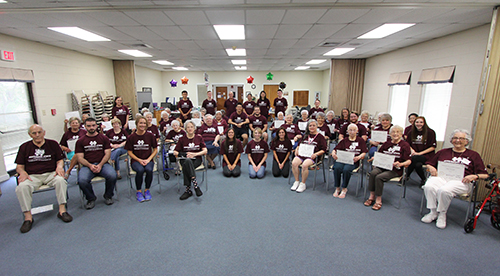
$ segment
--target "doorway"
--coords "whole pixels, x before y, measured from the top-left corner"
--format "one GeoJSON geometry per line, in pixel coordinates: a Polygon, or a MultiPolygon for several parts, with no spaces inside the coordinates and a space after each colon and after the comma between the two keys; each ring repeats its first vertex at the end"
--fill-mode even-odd
{"type": "Polygon", "coordinates": [[[293,93],[293,106],[305,107],[306,106],[309,104],[309,91],[307,90],[294,90],[293,93]]]}
{"type": "Polygon", "coordinates": [[[211,90],[216,92],[217,110],[220,110],[225,109],[224,106],[225,101],[227,100],[229,91],[233,91],[234,93],[234,97],[241,103],[244,99],[244,85],[242,84],[213,84],[213,89],[211,90]]]}

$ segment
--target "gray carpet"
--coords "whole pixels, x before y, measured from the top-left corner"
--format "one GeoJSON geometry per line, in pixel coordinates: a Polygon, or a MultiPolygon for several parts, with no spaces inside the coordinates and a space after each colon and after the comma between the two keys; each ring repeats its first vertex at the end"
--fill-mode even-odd
{"type": "MultiPolygon", "coordinates": [[[[100,196],[95,208],[87,211],[81,208],[78,188],[70,178],[68,210],[75,220],[67,225],[56,218],[56,211],[35,215],[34,227],[28,234],[20,234],[19,229],[23,219],[14,191],[15,183],[13,179],[2,184],[3,194],[0,198],[0,269],[2,275],[203,275],[343,275],[363,274],[378,275],[485,275],[498,273],[496,267],[500,237],[500,232],[490,225],[488,212],[483,214],[473,234],[464,234],[462,223],[467,204],[458,200],[453,201],[448,216],[448,227],[444,230],[420,222],[419,210],[421,193],[414,180],[409,186],[407,197],[399,210],[392,206],[397,204],[400,188],[389,184],[385,186],[383,208],[377,212],[363,206],[362,196],[354,197],[358,177],[352,177],[348,196],[344,199],[332,198],[332,190],[326,192],[319,173],[317,190],[312,191],[312,175],[308,181],[308,189],[301,194],[290,191],[286,179],[273,177],[269,166],[265,178],[261,180],[248,179],[247,157],[243,156],[242,176],[238,178],[223,178],[220,168],[209,171],[209,190],[200,198],[193,197],[180,202],[174,177],[167,181],[161,178],[162,193],[158,195],[158,187],[153,188],[153,201],[139,204],[135,199],[128,197],[128,184],[124,178],[118,182],[120,200],[111,206],[106,206],[101,196],[104,191],[104,184],[95,185],[96,194],[100,196]]],[[[33,206],[55,203],[54,192],[35,194],[33,206]]]]}

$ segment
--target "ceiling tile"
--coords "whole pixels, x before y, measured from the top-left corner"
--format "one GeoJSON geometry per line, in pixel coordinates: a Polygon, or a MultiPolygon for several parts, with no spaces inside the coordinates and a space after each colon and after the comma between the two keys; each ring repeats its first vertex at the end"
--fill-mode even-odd
{"type": "Polygon", "coordinates": [[[348,25],[337,32],[333,35],[328,38],[330,39],[351,39],[356,38],[369,31],[377,27],[372,24],[348,24],[348,25]]]}
{"type": "Polygon", "coordinates": [[[223,25],[232,25],[245,24],[245,14],[244,10],[207,10],[205,12],[211,24],[216,25],[220,24],[223,25]]]}
{"type": "Polygon", "coordinates": [[[196,40],[203,39],[209,40],[212,39],[218,39],[218,37],[213,27],[214,26],[208,26],[204,25],[206,26],[180,26],[181,29],[192,39],[198,39],[196,40]]]}
{"type": "Polygon", "coordinates": [[[312,24],[317,22],[319,18],[321,18],[325,13],[325,9],[290,9],[288,10],[287,10],[285,15],[282,21],[282,24],[312,24]]]}
{"type": "Polygon", "coordinates": [[[272,39],[264,39],[262,40],[247,40],[246,43],[246,49],[267,49],[271,45],[272,39]]]}
{"type": "Polygon", "coordinates": [[[305,38],[323,38],[332,36],[332,35],[340,30],[346,26],[346,24],[327,24],[329,25],[324,24],[320,24],[320,25],[316,24],[302,37],[305,38]]]}
{"type": "Polygon", "coordinates": [[[379,9],[373,9],[371,10],[354,21],[353,23],[369,23],[380,24],[392,22],[396,18],[402,17],[404,15],[410,13],[413,9],[404,9],[384,8],[379,9]]]}
{"type": "Polygon", "coordinates": [[[103,36],[109,39],[114,40],[123,40],[121,41],[130,40],[136,40],[135,38],[120,31],[112,27],[106,27],[96,26],[94,27],[90,27],[84,28],[87,30],[103,36]]]}
{"type": "Polygon", "coordinates": [[[90,12],[86,14],[96,19],[101,22],[113,27],[120,26],[139,26],[140,24],[123,13],[121,12],[106,12],[102,11],[104,12],[90,12]]]}
{"type": "Polygon", "coordinates": [[[176,25],[161,11],[126,11],[125,14],[134,20],[143,25],[161,26],[168,25],[176,25]]]}
{"type": "Polygon", "coordinates": [[[484,9],[475,9],[469,8],[471,9],[456,9],[452,11],[445,13],[430,19],[425,22],[428,23],[458,23],[465,19],[470,17],[474,17],[482,15],[486,10],[484,9]]]}
{"type": "Polygon", "coordinates": [[[116,29],[128,35],[140,40],[162,40],[162,37],[155,33],[151,31],[147,28],[143,26],[131,27],[123,27],[117,26],[116,29]]]}
{"type": "Polygon", "coordinates": [[[214,49],[223,50],[223,46],[220,40],[206,40],[202,39],[200,40],[194,40],[196,44],[200,46],[203,49],[208,50],[208,49],[212,50],[214,49]]]}
{"type": "Polygon", "coordinates": [[[209,25],[210,23],[208,19],[203,11],[189,10],[190,11],[178,10],[172,10],[168,11],[165,11],[165,13],[175,24],[180,25],[209,25]]]}
{"type": "Polygon", "coordinates": [[[222,45],[223,45],[224,49],[229,48],[235,47],[238,48],[246,48],[246,41],[241,40],[235,41],[228,41],[224,40],[226,41],[221,41],[222,45]]]}
{"type": "Polygon", "coordinates": [[[247,25],[246,28],[246,39],[259,39],[274,38],[278,29],[278,25],[247,25]]]}
{"type": "Polygon", "coordinates": [[[67,26],[68,26],[68,23],[64,21],[54,18],[46,14],[32,13],[28,15],[21,13],[17,14],[9,14],[10,17],[25,21],[30,23],[34,25],[35,26],[46,27],[67,26]]]}
{"type": "Polygon", "coordinates": [[[170,42],[179,48],[179,49],[192,50],[197,50],[201,49],[194,41],[188,40],[179,40],[175,41],[172,41],[170,42]]]}
{"type": "Polygon", "coordinates": [[[91,26],[107,26],[107,25],[84,13],[53,13],[52,12],[51,17],[62,21],[65,22],[65,26],[74,26],[83,28],[91,26]]]}
{"type": "Polygon", "coordinates": [[[277,38],[281,38],[285,39],[290,38],[300,38],[313,26],[311,25],[280,25],[275,36],[277,38]]]}
{"type": "Polygon", "coordinates": [[[294,44],[292,48],[304,48],[308,49],[319,46],[324,40],[325,39],[309,39],[301,38],[295,45],[294,44]]]}
{"type": "Polygon", "coordinates": [[[350,23],[354,21],[363,15],[370,11],[370,9],[336,9],[332,8],[317,22],[320,23],[327,24],[346,23],[350,23]]]}
{"type": "Polygon", "coordinates": [[[295,44],[297,43],[298,39],[294,39],[282,40],[274,39],[276,40],[273,40],[270,46],[271,49],[286,48],[290,48],[295,44]]]}
{"type": "Polygon", "coordinates": [[[177,26],[151,26],[147,28],[159,35],[165,39],[170,40],[185,40],[189,39],[189,36],[185,33],[177,26]]]}
{"type": "Polygon", "coordinates": [[[34,25],[33,24],[28,22],[21,19],[16,18],[11,16],[7,14],[0,14],[0,25],[2,28],[7,27],[34,27],[34,25]]]}
{"type": "Polygon", "coordinates": [[[246,10],[246,24],[258,25],[265,24],[269,25],[276,24],[280,24],[285,13],[285,10],[246,10]]]}

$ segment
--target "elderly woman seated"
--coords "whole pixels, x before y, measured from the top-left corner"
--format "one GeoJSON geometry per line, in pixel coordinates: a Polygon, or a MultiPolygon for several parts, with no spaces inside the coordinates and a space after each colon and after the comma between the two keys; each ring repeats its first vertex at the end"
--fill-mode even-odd
{"type": "Polygon", "coordinates": [[[213,121],[213,117],[210,113],[204,116],[204,123],[198,130],[198,134],[202,136],[206,146],[207,150],[207,154],[208,168],[216,169],[216,166],[213,160],[217,157],[220,149],[218,142],[221,136],[218,134],[217,125],[213,121]]]}
{"type": "Polygon", "coordinates": [[[276,133],[279,128],[277,125],[276,121],[281,122],[283,124],[285,123],[284,119],[284,115],[282,111],[278,112],[277,117],[272,123],[269,129],[270,130],[272,135],[272,139],[274,139],[276,137],[276,133]]]}
{"type": "Polygon", "coordinates": [[[466,148],[471,140],[468,130],[456,129],[451,133],[450,140],[454,147],[440,150],[430,161],[427,161],[427,169],[431,175],[427,180],[424,186],[424,191],[427,202],[427,208],[431,211],[420,220],[425,223],[430,223],[437,219],[436,226],[442,229],[446,227],[446,213],[454,196],[461,194],[468,193],[471,189],[472,182],[481,179],[486,179],[488,176],[485,166],[479,154],[472,150],[466,148]],[[461,180],[446,179],[438,175],[439,163],[457,164],[462,167],[464,171],[461,180]]]}
{"type": "Polygon", "coordinates": [[[117,117],[111,120],[113,128],[107,131],[105,134],[109,139],[111,144],[111,155],[110,159],[114,164],[117,175],[117,179],[121,179],[120,170],[120,164],[119,160],[121,155],[122,155],[128,152],[124,147],[128,136],[128,132],[122,128],[121,122],[117,117]]]}
{"type": "Polygon", "coordinates": [[[307,128],[307,124],[309,120],[308,115],[309,117],[309,114],[307,110],[302,110],[301,113],[301,118],[297,120],[297,124],[302,134],[303,134],[306,132],[307,128]]]}
{"type": "MultiPolygon", "coordinates": [[[[382,113],[379,118],[379,120],[380,124],[374,127],[374,128],[372,132],[373,135],[373,131],[383,131],[387,133],[387,140],[385,141],[389,141],[392,139],[390,134],[389,132],[392,126],[392,117],[390,114],[386,113],[382,113]]],[[[381,142],[373,141],[373,138],[370,142],[371,147],[369,151],[369,156],[372,157],[377,150],[377,148],[380,143],[384,143],[385,142],[381,142]]]]}

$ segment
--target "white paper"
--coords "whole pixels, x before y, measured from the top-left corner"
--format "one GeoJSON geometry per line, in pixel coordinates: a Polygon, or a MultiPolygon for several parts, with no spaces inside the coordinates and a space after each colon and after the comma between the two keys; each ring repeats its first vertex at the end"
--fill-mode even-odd
{"type": "Polygon", "coordinates": [[[65,113],[65,119],[69,120],[71,117],[75,117],[80,118],[80,115],[78,111],[71,111],[73,112],[69,112],[65,113]]]}
{"type": "Polygon", "coordinates": [[[307,126],[307,122],[298,122],[298,124],[299,130],[304,131],[305,131],[307,126]]]}
{"type": "Polygon", "coordinates": [[[298,155],[300,156],[307,157],[311,157],[314,152],[315,145],[314,147],[314,145],[302,143],[302,144],[299,145],[299,150],[298,155]]]}
{"type": "Polygon", "coordinates": [[[166,136],[167,134],[168,136],[168,133],[172,130],[174,129],[169,125],[165,128],[165,132],[164,130],[166,136]]]}
{"type": "Polygon", "coordinates": [[[152,119],[152,124],[155,125],[157,125],[157,119],[155,118],[152,119]]]}
{"type": "Polygon", "coordinates": [[[373,166],[378,167],[384,169],[391,170],[393,169],[393,165],[395,161],[395,155],[391,155],[378,152],[375,152],[373,163],[373,166]]]}
{"type": "Polygon", "coordinates": [[[274,123],[274,127],[277,128],[281,127],[285,122],[284,120],[275,120],[274,123]]]}
{"type": "Polygon", "coordinates": [[[342,150],[337,150],[336,153],[338,159],[335,161],[338,162],[346,164],[353,165],[354,163],[355,152],[350,152],[342,150]]]}
{"type": "Polygon", "coordinates": [[[325,137],[327,137],[325,135],[325,131],[319,130],[318,128],[318,133],[319,133],[325,137]]]}
{"type": "Polygon", "coordinates": [[[129,130],[130,129],[136,129],[136,124],[135,120],[130,120],[128,123],[129,130]]]}
{"type": "Polygon", "coordinates": [[[219,132],[219,134],[223,134],[224,132],[224,127],[222,126],[218,126],[217,128],[219,132]]]}
{"type": "Polygon", "coordinates": [[[195,118],[191,119],[195,125],[196,127],[200,127],[201,125],[201,119],[199,118],[195,118]]]}
{"type": "Polygon", "coordinates": [[[464,177],[465,167],[463,164],[453,163],[438,161],[438,177],[440,177],[447,181],[456,180],[461,181],[464,177]]]}
{"type": "Polygon", "coordinates": [[[328,125],[330,132],[330,133],[334,133],[335,129],[335,124],[331,124],[329,125],[328,125]]]}
{"type": "Polygon", "coordinates": [[[106,130],[112,129],[112,125],[110,121],[106,121],[108,122],[102,122],[103,130],[104,131],[108,131],[106,130]]]}
{"type": "Polygon", "coordinates": [[[371,133],[371,140],[375,142],[379,142],[384,143],[387,141],[387,133],[386,131],[374,130],[371,133]]]}
{"type": "Polygon", "coordinates": [[[73,140],[69,140],[67,141],[68,147],[71,151],[75,151],[76,145],[77,140],[75,139],[73,140]]]}
{"type": "Polygon", "coordinates": [[[53,204],[49,204],[51,205],[48,205],[37,207],[31,209],[31,214],[34,215],[40,213],[46,212],[48,211],[52,211],[53,209],[53,204]]]}

